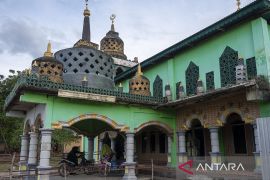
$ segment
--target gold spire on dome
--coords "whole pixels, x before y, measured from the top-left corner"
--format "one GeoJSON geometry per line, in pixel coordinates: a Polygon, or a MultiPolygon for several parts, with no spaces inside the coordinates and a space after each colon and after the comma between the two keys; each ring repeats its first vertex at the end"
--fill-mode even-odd
{"type": "Polygon", "coordinates": [[[144,74],[142,72],[140,63],[139,62],[137,71],[136,76],[142,76],[144,74]]]}
{"type": "Polygon", "coordinates": [[[52,57],[53,54],[51,49],[51,45],[50,40],[47,46],[47,50],[44,54],[44,57],[52,57]]]}
{"type": "Polygon", "coordinates": [[[32,66],[34,67],[37,67],[38,65],[36,61],[35,60],[32,66]]]}
{"type": "Polygon", "coordinates": [[[114,15],[113,13],[110,17],[110,19],[112,22],[111,27],[111,31],[115,31],[114,25],[114,21],[116,17],[115,13],[114,15]]]}
{"type": "Polygon", "coordinates": [[[236,5],[237,3],[237,10],[238,10],[242,9],[240,7],[241,3],[240,0],[235,0],[237,1],[236,5]]]}
{"type": "Polygon", "coordinates": [[[83,14],[85,15],[83,16],[90,16],[90,10],[88,8],[88,0],[85,0],[86,6],[86,7],[83,14]]]}

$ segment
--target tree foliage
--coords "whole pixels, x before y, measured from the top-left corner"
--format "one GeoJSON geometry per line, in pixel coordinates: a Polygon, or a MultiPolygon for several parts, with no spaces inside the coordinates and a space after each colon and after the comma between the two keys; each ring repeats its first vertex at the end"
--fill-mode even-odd
{"type": "Polygon", "coordinates": [[[18,150],[20,146],[20,140],[19,136],[22,134],[23,128],[23,119],[19,118],[10,117],[6,117],[4,110],[4,103],[6,98],[11,91],[15,84],[18,78],[18,75],[14,73],[16,72],[12,72],[10,73],[12,74],[5,78],[5,77],[1,76],[0,85],[0,141],[5,144],[6,148],[5,151],[7,152],[18,151],[18,150]]]}
{"type": "MultiPolygon", "coordinates": [[[[7,97],[12,90],[19,76],[20,72],[15,72],[14,70],[10,70],[10,75],[6,77],[0,75],[0,143],[4,143],[6,147],[5,151],[11,153],[9,152],[19,151],[20,147],[20,135],[22,135],[23,131],[24,120],[21,118],[7,117],[5,114],[4,109],[4,105],[6,97],[7,97]]],[[[64,146],[69,144],[77,140],[77,137],[72,131],[64,129],[61,130],[54,130],[53,132],[52,139],[53,147],[57,147],[55,148],[59,150],[57,151],[62,151],[64,148],[64,146]]]]}
{"type": "Polygon", "coordinates": [[[78,137],[78,136],[74,134],[75,133],[70,130],[64,129],[57,129],[53,131],[52,138],[52,144],[54,148],[54,150],[58,151],[63,152],[65,145],[68,145],[76,141],[78,137]]]}

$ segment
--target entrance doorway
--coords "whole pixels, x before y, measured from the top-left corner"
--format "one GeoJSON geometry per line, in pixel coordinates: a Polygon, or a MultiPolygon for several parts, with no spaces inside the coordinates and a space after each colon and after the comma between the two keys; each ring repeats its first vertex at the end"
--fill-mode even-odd
{"type": "Polygon", "coordinates": [[[191,121],[191,126],[189,131],[187,131],[186,136],[186,146],[187,152],[189,157],[202,157],[207,155],[209,151],[208,149],[210,149],[209,140],[209,132],[203,127],[201,123],[198,119],[195,119],[191,121]]]}

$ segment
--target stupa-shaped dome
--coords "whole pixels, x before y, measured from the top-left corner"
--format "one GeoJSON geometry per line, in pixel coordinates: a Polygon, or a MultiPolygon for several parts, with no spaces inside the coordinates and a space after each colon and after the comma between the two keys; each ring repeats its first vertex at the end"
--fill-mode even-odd
{"type": "Polygon", "coordinates": [[[140,64],[138,64],[138,69],[136,74],[131,80],[130,78],[129,85],[129,93],[132,94],[136,94],[140,95],[149,96],[151,95],[150,88],[150,81],[144,76],[143,75],[140,64]]]}
{"type": "Polygon", "coordinates": [[[91,42],[90,35],[90,19],[89,21],[90,12],[88,9],[87,4],[84,13],[84,19],[82,37],[74,46],[74,47],[61,50],[55,53],[55,58],[64,65],[63,74],[63,78],[65,83],[69,84],[78,85],[82,85],[95,88],[110,89],[114,89],[114,64],[113,60],[111,56],[99,50],[97,44],[91,42]]]}
{"type": "Polygon", "coordinates": [[[45,52],[43,57],[38,58],[32,61],[32,63],[31,72],[39,75],[40,76],[47,76],[49,80],[58,83],[62,83],[63,81],[62,75],[63,69],[63,64],[55,59],[53,58],[53,54],[51,51],[51,43],[49,42],[47,47],[47,51],[45,52]]]}
{"type": "Polygon", "coordinates": [[[124,53],[124,44],[123,40],[119,37],[119,33],[115,31],[114,24],[114,20],[116,16],[114,15],[113,15],[109,18],[112,20],[111,29],[101,41],[100,43],[100,47],[101,51],[102,51],[112,56],[113,57],[126,60],[127,58],[127,57],[124,53]]]}

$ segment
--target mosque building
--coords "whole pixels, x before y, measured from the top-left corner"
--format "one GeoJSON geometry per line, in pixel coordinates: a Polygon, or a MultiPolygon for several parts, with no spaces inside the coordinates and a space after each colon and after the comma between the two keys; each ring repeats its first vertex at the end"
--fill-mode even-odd
{"type": "Polygon", "coordinates": [[[5,111],[8,116],[23,117],[25,122],[24,129],[21,140],[20,164],[41,169],[50,168],[51,136],[54,129],[69,128],[84,137],[83,150],[87,152],[87,158],[92,161],[94,151],[100,152],[104,144],[109,145],[116,155],[116,161],[125,162],[125,172],[123,179],[137,179],[136,169],[137,165],[154,162],[169,169],[174,169],[189,159],[204,158],[210,157],[210,162],[221,162],[226,157],[236,156],[251,157],[254,164],[253,169],[261,173],[264,169],[262,165],[266,163],[264,159],[260,159],[260,154],[268,152],[266,145],[270,135],[266,129],[270,127],[270,87],[269,83],[270,69],[270,2],[266,0],[257,0],[242,8],[191,36],[175,44],[139,63],[137,57],[132,61],[127,58],[124,49],[124,42],[116,31],[115,24],[115,14],[110,17],[112,23],[110,29],[98,45],[91,41],[90,18],[91,13],[87,6],[84,11],[82,38],[76,42],[73,47],[60,50],[53,54],[50,42],[43,56],[32,61],[30,72],[21,74],[14,88],[5,101],[5,111]]]}

